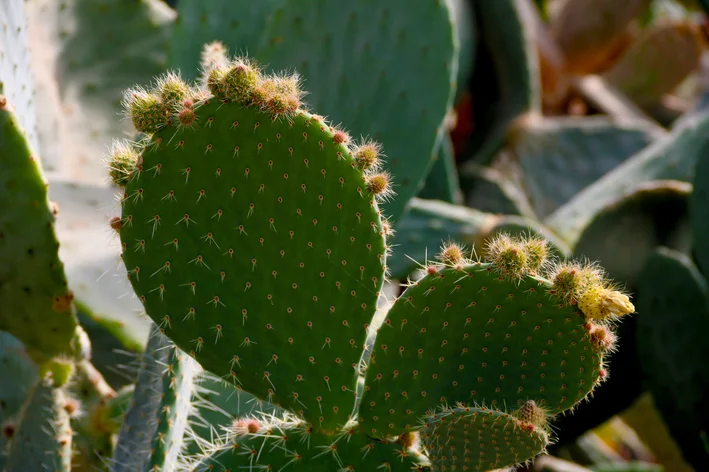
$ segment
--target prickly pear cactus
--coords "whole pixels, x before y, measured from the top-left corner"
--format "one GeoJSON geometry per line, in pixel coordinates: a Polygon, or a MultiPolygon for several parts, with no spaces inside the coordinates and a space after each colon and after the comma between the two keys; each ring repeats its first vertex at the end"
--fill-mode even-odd
{"type": "Polygon", "coordinates": [[[191,89],[175,75],[164,76],[153,91],[133,90],[126,95],[126,106],[137,130],[155,133],[142,150],[117,145],[112,160],[114,181],[125,186],[121,216],[112,223],[119,232],[130,279],[149,315],[176,344],[198,360],[207,369],[262,398],[299,412],[319,428],[331,430],[348,422],[353,402],[355,375],[367,324],[371,320],[384,277],[385,230],[376,202],[388,195],[388,174],[377,173],[379,145],[366,141],[354,146],[347,134],[301,108],[301,93],[297,76],[263,76],[254,63],[239,58],[208,70],[205,80],[210,91],[191,89]]]}
{"type": "MultiPolygon", "coordinates": [[[[382,293],[391,230],[378,205],[391,195],[389,174],[380,170],[380,145],[367,139],[354,144],[346,132],[305,109],[299,75],[266,75],[255,61],[244,57],[226,58],[222,45],[210,43],[204,50],[200,86],[192,86],[170,71],[148,88],[127,90],[124,103],[129,120],[146,138],[139,143],[115,142],[110,155],[110,176],[122,190],[120,215],[110,221],[119,236],[129,280],[157,330],[209,371],[234,387],[278,407],[280,415],[243,416],[225,425],[217,443],[211,429],[189,432],[202,452],[182,457],[180,464],[195,470],[271,469],[276,470],[426,470],[454,466],[433,442],[421,443],[418,430],[436,435],[452,410],[430,417],[441,405],[457,404],[483,411],[478,405],[488,405],[495,421],[466,419],[482,437],[510,439],[511,449],[496,457],[491,447],[481,443],[479,468],[522,463],[542,452],[548,441],[546,417],[566,411],[585,398],[606,375],[603,355],[614,348],[613,320],[635,310],[628,297],[606,280],[600,268],[590,264],[552,262],[552,245],[540,237],[496,235],[485,250],[486,262],[469,260],[460,245],[445,244],[436,263],[424,265],[425,277],[412,284],[386,313],[382,293]]],[[[161,386],[138,382],[134,402],[146,393],[148,411],[129,409],[118,447],[121,467],[140,456],[139,470],[167,470],[175,463],[169,450],[175,435],[183,389],[169,391],[181,376],[165,361],[168,375],[161,386]],[[137,424],[153,428],[136,443],[130,429],[137,424]]],[[[157,345],[146,352],[168,349],[157,345]]]]}
{"type": "Polygon", "coordinates": [[[35,360],[43,361],[53,356],[70,353],[77,322],[72,304],[73,295],[68,286],[62,263],[58,255],[59,244],[54,231],[54,221],[58,208],[47,199],[47,189],[37,157],[31,150],[14,112],[13,106],[4,95],[0,95],[0,198],[0,259],[0,329],[10,332],[24,343],[35,360]]]}

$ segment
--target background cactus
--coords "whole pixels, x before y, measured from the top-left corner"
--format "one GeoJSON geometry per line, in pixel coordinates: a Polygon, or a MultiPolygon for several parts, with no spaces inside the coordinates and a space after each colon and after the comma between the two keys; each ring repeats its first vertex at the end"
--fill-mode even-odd
{"type": "Polygon", "coordinates": [[[619,5],[603,0],[427,0],[422,3],[318,0],[249,2],[0,0],[0,167],[3,171],[0,199],[0,371],[13,381],[0,384],[0,469],[91,470],[485,470],[514,467],[529,470],[703,470],[707,459],[701,331],[704,321],[706,100],[705,6],[694,0],[645,0],[619,5]]]}

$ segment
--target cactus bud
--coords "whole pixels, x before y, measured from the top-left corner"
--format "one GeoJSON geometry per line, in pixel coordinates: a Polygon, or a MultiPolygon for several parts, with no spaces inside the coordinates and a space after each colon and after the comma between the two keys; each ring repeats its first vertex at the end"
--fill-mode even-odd
{"type": "Polygon", "coordinates": [[[464,260],[463,250],[461,246],[457,244],[452,242],[448,242],[442,246],[437,258],[441,263],[451,266],[455,266],[463,262],[464,260]]]}
{"type": "Polygon", "coordinates": [[[226,72],[224,78],[225,94],[227,98],[238,103],[246,104],[250,102],[253,89],[256,87],[260,79],[260,72],[257,66],[253,64],[245,58],[235,58],[226,72]]]}
{"type": "Polygon", "coordinates": [[[538,406],[534,400],[527,400],[519,409],[515,414],[515,415],[520,421],[537,426],[542,427],[547,423],[546,415],[542,409],[538,406]]]}
{"type": "Polygon", "coordinates": [[[249,434],[255,434],[259,432],[262,426],[260,422],[253,418],[241,418],[236,420],[233,424],[232,429],[237,436],[241,436],[249,434]]]}
{"type": "Polygon", "coordinates": [[[336,130],[333,135],[333,141],[337,144],[348,144],[350,141],[350,136],[344,131],[340,130],[336,130]]]}
{"type": "Polygon", "coordinates": [[[531,273],[536,273],[544,266],[547,261],[549,250],[547,241],[539,238],[530,238],[523,240],[523,250],[526,256],[526,262],[527,268],[531,273]]]}
{"type": "Polygon", "coordinates": [[[131,178],[131,175],[135,167],[139,157],[133,146],[126,141],[114,141],[111,147],[108,163],[110,177],[113,183],[117,186],[123,188],[127,185],[131,178]]]}
{"type": "Polygon", "coordinates": [[[383,199],[386,198],[391,191],[390,186],[390,181],[391,179],[388,173],[377,173],[366,177],[366,182],[368,191],[372,194],[377,196],[383,199]]]}
{"type": "Polygon", "coordinates": [[[615,336],[610,329],[602,325],[589,324],[588,335],[592,345],[596,348],[603,352],[612,351],[615,346],[616,337],[615,336]]]}
{"type": "Polygon", "coordinates": [[[51,375],[54,387],[60,387],[65,385],[70,380],[74,373],[75,364],[71,359],[55,358],[40,366],[40,375],[42,376],[51,375]]]}
{"type": "Polygon", "coordinates": [[[597,284],[588,287],[583,292],[578,301],[578,306],[587,318],[599,320],[603,320],[633,313],[635,309],[628,296],[619,291],[597,284]]]}
{"type": "Polygon", "coordinates": [[[178,111],[176,116],[177,118],[177,123],[178,127],[183,128],[192,128],[196,120],[196,115],[193,109],[185,106],[178,111]]]}
{"type": "Polygon", "coordinates": [[[372,169],[378,169],[380,164],[379,158],[381,146],[377,143],[373,142],[367,142],[360,145],[354,150],[353,154],[357,165],[361,170],[366,171],[372,169]]]}
{"type": "Polygon", "coordinates": [[[111,228],[118,233],[119,233],[123,226],[121,218],[117,216],[110,218],[110,223],[109,223],[111,228]]]}
{"type": "Polygon", "coordinates": [[[219,41],[214,41],[204,45],[201,52],[200,63],[203,71],[206,73],[217,67],[222,67],[226,65],[228,61],[227,58],[227,51],[224,45],[219,41]]]}
{"type": "Polygon", "coordinates": [[[519,279],[527,273],[526,269],[527,265],[527,255],[522,245],[517,241],[505,234],[501,234],[496,236],[488,242],[487,249],[487,257],[499,273],[504,277],[510,279],[519,279]]]}
{"type": "Polygon", "coordinates": [[[178,74],[173,72],[169,72],[157,80],[157,89],[161,100],[165,108],[165,112],[169,114],[172,110],[176,108],[185,97],[189,95],[190,91],[190,88],[178,74]]]}
{"type": "Polygon", "coordinates": [[[227,99],[227,90],[226,81],[227,69],[224,67],[215,66],[206,72],[206,83],[209,90],[217,99],[227,99]]]}
{"type": "Polygon", "coordinates": [[[131,119],[136,130],[146,133],[154,133],[164,126],[167,122],[162,101],[158,95],[147,92],[141,89],[129,89],[124,96],[123,105],[131,119]]]}

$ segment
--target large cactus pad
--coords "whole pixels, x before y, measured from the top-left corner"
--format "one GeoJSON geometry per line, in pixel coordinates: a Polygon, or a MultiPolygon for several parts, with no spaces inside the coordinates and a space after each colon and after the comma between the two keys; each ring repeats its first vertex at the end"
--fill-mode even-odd
{"type": "MultiPolygon", "coordinates": [[[[322,118],[299,109],[283,115],[265,111],[246,98],[249,91],[240,90],[237,100],[206,98],[196,102],[187,99],[176,119],[181,126],[166,126],[153,135],[124,191],[122,219],[113,226],[119,228],[129,277],[148,314],[181,349],[192,354],[203,367],[263,399],[284,405],[321,428],[334,428],[346,423],[353,407],[356,370],[365,336],[365,326],[372,318],[384,276],[385,237],[375,195],[387,181],[384,176],[368,181],[343,133],[327,125],[322,118]]],[[[277,87],[285,82],[263,80],[254,93],[268,94],[270,86],[277,87]]],[[[225,70],[224,88],[233,86],[225,70]]],[[[232,71],[249,67],[239,61],[232,71]]],[[[260,99],[274,108],[274,100],[260,99]]]]}

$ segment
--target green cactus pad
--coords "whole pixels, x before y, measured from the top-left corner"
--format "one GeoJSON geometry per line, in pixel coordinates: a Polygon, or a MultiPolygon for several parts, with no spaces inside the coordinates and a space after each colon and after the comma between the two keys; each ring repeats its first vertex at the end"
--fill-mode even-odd
{"type": "Polygon", "coordinates": [[[0,95],[5,95],[10,102],[15,106],[19,124],[26,135],[31,148],[37,151],[38,145],[36,127],[36,115],[34,91],[34,82],[30,63],[31,57],[27,45],[27,21],[25,13],[25,3],[21,0],[0,0],[0,62],[0,95]]]}
{"type": "Polygon", "coordinates": [[[638,287],[638,350],[640,362],[656,406],[675,441],[682,450],[684,458],[700,471],[709,457],[700,437],[700,432],[709,430],[709,406],[706,401],[705,392],[709,391],[709,369],[705,361],[709,356],[709,347],[705,335],[709,329],[709,309],[706,304],[709,297],[709,288],[705,279],[687,256],[664,248],[660,248],[648,258],[639,278],[638,287]]]}
{"type": "Polygon", "coordinates": [[[476,101],[475,109],[483,111],[473,118],[477,126],[469,145],[474,157],[470,161],[486,164],[490,162],[504,143],[508,128],[519,116],[529,112],[540,112],[541,102],[537,52],[531,39],[533,36],[532,25],[525,11],[525,3],[515,0],[475,1],[475,15],[480,34],[480,41],[473,78],[473,94],[476,101]]]}
{"type": "Polygon", "coordinates": [[[521,464],[544,452],[549,440],[547,431],[531,423],[525,423],[514,416],[496,409],[460,406],[452,408],[446,408],[439,412],[429,414],[419,434],[423,445],[431,462],[431,471],[465,470],[472,471],[486,471],[521,464]]]}
{"type": "Polygon", "coordinates": [[[237,417],[264,414],[282,416],[284,412],[277,406],[261,400],[242,390],[236,388],[230,383],[215,376],[207,371],[202,371],[195,379],[195,391],[193,395],[192,404],[194,408],[192,417],[190,419],[190,426],[192,439],[187,446],[184,454],[188,456],[195,455],[208,448],[216,438],[223,433],[223,428],[231,425],[237,417]]]}
{"type": "MultiPolygon", "coordinates": [[[[22,343],[9,333],[0,332],[0,378],[12,380],[0,382],[0,428],[17,428],[17,415],[21,410],[24,402],[36,381],[38,369],[27,353],[22,343]]],[[[0,431],[0,470],[4,470],[7,457],[1,452],[6,450],[10,438],[0,431]]]]}
{"type": "MultiPolygon", "coordinates": [[[[106,143],[114,138],[125,137],[130,131],[130,122],[116,118],[121,112],[122,91],[133,84],[146,82],[166,68],[168,64],[168,52],[175,12],[160,0],[125,1],[121,0],[65,0],[58,2],[51,0],[39,0],[26,3],[31,23],[49,37],[41,46],[56,54],[55,69],[49,69],[56,81],[61,107],[57,112],[61,123],[53,126],[65,126],[66,130],[61,137],[65,145],[77,145],[68,155],[60,155],[59,171],[76,179],[98,183],[105,182],[104,161],[100,158],[106,151],[106,143]]],[[[42,143],[43,147],[50,148],[57,143],[42,143]]]]}
{"type": "Polygon", "coordinates": [[[69,415],[66,408],[66,396],[62,390],[53,386],[51,380],[41,379],[35,384],[28,397],[19,419],[19,425],[16,430],[7,456],[5,472],[24,472],[30,470],[49,470],[59,472],[71,472],[72,448],[72,434],[69,415]]]}
{"type": "Polygon", "coordinates": [[[709,131],[709,111],[704,111],[688,114],[676,123],[671,133],[657,141],[625,161],[613,170],[583,190],[545,219],[544,223],[571,245],[575,244],[582,231],[599,210],[627,193],[628,187],[660,179],[674,179],[684,181],[692,181],[694,174],[694,168],[699,156],[709,153],[709,143],[706,138],[709,131]]]}
{"type": "Polygon", "coordinates": [[[437,157],[422,189],[418,194],[419,198],[432,199],[440,200],[451,203],[462,203],[462,193],[460,187],[453,146],[453,144],[449,137],[445,137],[442,141],[437,153],[437,157]]]}
{"type": "Polygon", "coordinates": [[[585,257],[599,262],[603,265],[610,277],[622,281],[630,286],[634,286],[644,263],[648,256],[657,246],[661,245],[689,253],[692,247],[689,226],[688,204],[692,191],[692,186],[686,182],[674,181],[653,181],[629,189],[627,194],[608,205],[596,214],[591,222],[583,231],[574,249],[574,257],[585,257]]]}
{"type": "Polygon", "coordinates": [[[159,412],[165,367],[170,361],[171,350],[169,340],[162,335],[157,327],[153,326],[143,354],[134,392],[129,406],[118,434],[114,455],[111,460],[111,472],[133,472],[142,471],[150,456],[150,444],[158,426],[157,420],[159,412]]]}
{"type": "Polygon", "coordinates": [[[364,177],[344,144],[335,144],[333,131],[320,117],[300,111],[291,118],[271,119],[271,115],[235,103],[223,104],[213,99],[196,108],[196,128],[167,128],[156,134],[142,155],[143,163],[125,190],[120,235],[130,281],[150,316],[179,347],[194,356],[203,367],[263,399],[280,404],[313,420],[314,425],[332,429],[347,423],[354,401],[355,370],[365,337],[365,325],[370,322],[384,277],[385,240],[375,196],[369,193],[364,177]]]}
{"type": "Polygon", "coordinates": [[[504,171],[474,163],[466,163],[461,173],[461,185],[465,194],[465,201],[467,206],[485,212],[509,215],[519,215],[534,219],[537,218],[526,194],[504,171]]]}
{"type": "Polygon", "coordinates": [[[263,31],[271,20],[276,7],[284,4],[286,0],[260,0],[256,2],[236,2],[220,0],[205,2],[201,0],[181,0],[177,5],[177,17],[174,28],[170,52],[170,66],[185,72],[187,79],[197,79],[197,71],[195,67],[200,61],[202,45],[214,41],[220,41],[233,53],[246,54],[253,56],[257,53],[263,31]]]}
{"type": "Polygon", "coordinates": [[[162,379],[162,387],[160,391],[160,404],[156,418],[157,428],[151,440],[149,459],[143,468],[143,472],[157,472],[164,471],[169,472],[176,470],[177,460],[183,447],[183,439],[192,407],[191,403],[194,377],[197,367],[196,363],[183,352],[170,345],[169,354],[162,379]]]}
{"type": "Polygon", "coordinates": [[[392,175],[397,198],[382,206],[393,222],[398,221],[404,213],[409,199],[418,193],[432,164],[446,116],[455,92],[459,50],[452,20],[449,2],[426,0],[417,3],[413,8],[409,0],[390,0],[384,8],[378,0],[352,0],[345,2],[325,0],[309,0],[305,9],[301,0],[285,0],[277,7],[263,34],[260,46],[254,57],[274,70],[297,68],[305,80],[310,92],[306,99],[311,106],[337,123],[342,122],[354,136],[369,135],[386,144],[387,162],[385,167],[392,175]]]}
{"type": "Polygon", "coordinates": [[[418,417],[440,404],[460,402],[479,402],[495,407],[515,408],[531,398],[553,415],[568,409],[582,400],[592,391],[602,374],[602,356],[595,351],[587,336],[584,317],[573,307],[566,307],[550,297],[547,291],[552,284],[541,278],[524,275],[520,280],[508,281],[498,275],[494,266],[487,263],[474,263],[454,268],[438,268],[409,287],[395,302],[378,334],[366,375],[367,385],[359,413],[362,430],[375,437],[396,435],[416,427],[418,417]]]}
{"type": "Polygon", "coordinates": [[[351,429],[341,432],[339,436],[326,436],[313,432],[310,426],[302,422],[277,420],[269,422],[257,419],[245,420],[236,424],[223,445],[216,449],[189,469],[195,472],[224,472],[240,470],[260,470],[292,472],[371,472],[381,470],[389,472],[409,472],[413,470],[426,471],[427,460],[416,451],[392,442],[382,442],[370,438],[351,429]]]}
{"type": "Polygon", "coordinates": [[[526,120],[510,132],[509,148],[520,168],[522,183],[537,216],[544,218],[569,200],[585,187],[591,184],[662,135],[642,120],[622,121],[598,117],[594,118],[552,118],[526,120]]]}
{"type": "Polygon", "coordinates": [[[32,153],[16,118],[4,96],[0,96],[0,200],[0,208],[4,208],[0,216],[0,329],[8,331],[24,343],[36,360],[41,361],[60,354],[72,353],[71,344],[77,324],[72,305],[73,295],[68,289],[62,261],[58,257],[58,243],[54,229],[55,214],[47,197],[47,188],[37,159],[32,153]]]}

